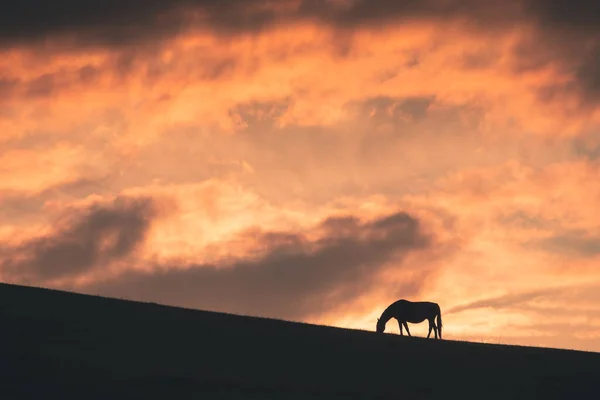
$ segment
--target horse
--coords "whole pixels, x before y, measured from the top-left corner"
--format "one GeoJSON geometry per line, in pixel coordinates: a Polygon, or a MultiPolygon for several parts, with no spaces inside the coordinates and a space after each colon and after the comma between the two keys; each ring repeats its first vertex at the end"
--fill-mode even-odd
{"type": "Polygon", "coordinates": [[[377,333],[383,333],[387,323],[391,318],[395,318],[398,322],[400,333],[403,337],[403,324],[409,336],[411,336],[407,323],[420,323],[425,320],[429,320],[429,332],[426,338],[429,338],[433,329],[435,335],[435,339],[438,339],[438,331],[440,340],[442,337],[442,323],[440,306],[436,303],[430,302],[413,302],[403,299],[401,299],[388,306],[377,320],[376,329],[377,333]],[[437,316],[437,326],[435,320],[437,316]]]}

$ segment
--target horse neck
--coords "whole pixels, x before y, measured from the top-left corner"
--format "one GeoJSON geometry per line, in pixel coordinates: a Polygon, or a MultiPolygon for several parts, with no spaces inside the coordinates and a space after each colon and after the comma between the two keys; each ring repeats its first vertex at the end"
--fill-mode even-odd
{"type": "Polygon", "coordinates": [[[384,323],[387,323],[392,317],[393,319],[393,313],[390,307],[389,307],[384,310],[379,319],[384,323]]]}

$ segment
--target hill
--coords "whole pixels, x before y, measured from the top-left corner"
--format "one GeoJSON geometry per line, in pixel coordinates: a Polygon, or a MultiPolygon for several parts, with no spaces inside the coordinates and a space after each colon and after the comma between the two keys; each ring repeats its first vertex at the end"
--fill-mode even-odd
{"type": "Polygon", "coordinates": [[[513,399],[522,398],[597,398],[600,386],[600,354],[565,350],[495,345],[419,338],[369,332],[179,308],[28,287],[0,284],[0,398],[5,399],[166,399],[191,398],[214,399],[418,399],[441,398],[513,399]]]}

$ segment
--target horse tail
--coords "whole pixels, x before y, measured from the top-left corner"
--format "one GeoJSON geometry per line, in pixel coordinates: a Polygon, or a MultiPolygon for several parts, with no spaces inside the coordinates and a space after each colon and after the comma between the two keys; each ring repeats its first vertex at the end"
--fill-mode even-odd
{"type": "Polygon", "coordinates": [[[442,325],[441,310],[438,304],[437,317],[437,326],[440,339],[442,338],[442,325]]]}

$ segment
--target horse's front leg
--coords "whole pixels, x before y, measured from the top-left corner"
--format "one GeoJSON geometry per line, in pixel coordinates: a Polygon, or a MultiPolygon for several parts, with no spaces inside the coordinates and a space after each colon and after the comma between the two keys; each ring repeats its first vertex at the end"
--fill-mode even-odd
{"type": "Polygon", "coordinates": [[[406,321],[403,322],[405,328],[406,328],[408,335],[409,336],[411,336],[408,326],[406,321]]]}
{"type": "Polygon", "coordinates": [[[398,322],[400,333],[400,335],[403,336],[403,332],[402,321],[399,319],[397,320],[398,322]]]}

